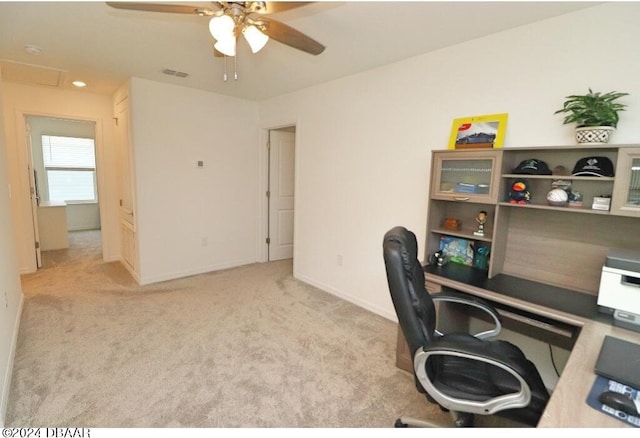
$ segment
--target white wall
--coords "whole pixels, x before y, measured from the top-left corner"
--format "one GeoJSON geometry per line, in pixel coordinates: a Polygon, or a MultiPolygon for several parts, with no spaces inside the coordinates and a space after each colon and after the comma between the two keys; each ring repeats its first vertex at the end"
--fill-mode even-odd
{"type": "Polygon", "coordinates": [[[422,253],[425,239],[430,151],[447,147],[452,121],[456,117],[507,112],[509,116],[505,147],[563,145],[574,144],[573,127],[561,125],[562,117],[552,113],[561,106],[566,95],[584,93],[590,86],[596,91],[623,91],[632,94],[623,100],[630,106],[621,116],[613,143],[640,143],[640,129],[636,122],[640,115],[640,59],[632,48],[640,38],[640,4],[622,2],[603,5],[503,32],[356,75],[265,101],[260,103],[260,126],[266,128],[285,120],[297,120],[297,148],[294,276],[392,319],[396,318],[388,293],[382,257],[382,238],[387,229],[401,224],[416,232],[422,253]],[[337,264],[338,254],[342,256],[342,267],[337,264]]]}
{"type": "Polygon", "coordinates": [[[138,242],[140,266],[140,280],[143,284],[255,262],[257,258],[259,189],[257,103],[192,89],[133,78],[131,84],[131,123],[136,185],[138,242]],[[195,167],[198,160],[204,161],[204,168],[195,167]]]}
{"type": "MultiPolygon", "coordinates": [[[[12,372],[14,356],[22,306],[22,293],[16,258],[12,219],[10,212],[11,204],[11,190],[9,184],[3,121],[3,109],[0,105],[0,398],[0,427],[4,427],[12,372]]],[[[0,82],[0,101],[2,100],[3,86],[0,82]]]]}
{"type": "Polygon", "coordinates": [[[21,273],[34,272],[36,268],[33,244],[34,240],[29,193],[29,185],[26,158],[25,124],[24,117],[30,115],[47,116],[90,121],[95,122],[99,194],[102,208],[100,212],[103,243],[103,258],[107,261],[114,261],[120,258],[119,230],[118,226],[117,159],[114,136],[112,103],[110,97],[82,91],[71,91],[3,82],[4,89],[3,104],[9,178],[13,195],[11,204],[18,259],[18,266],[21,273]]]}

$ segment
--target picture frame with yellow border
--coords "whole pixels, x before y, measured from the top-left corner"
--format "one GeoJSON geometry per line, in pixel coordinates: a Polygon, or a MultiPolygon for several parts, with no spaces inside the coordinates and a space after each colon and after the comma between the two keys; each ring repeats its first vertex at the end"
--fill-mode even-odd
{"type": "Polygon", "coordinates": [[[448,149],[475,149],[500,148],[503,146],[508,118],[508,113],[500,113],[498,114],[481,115],[454,119],[451,132],[448,149]]]}

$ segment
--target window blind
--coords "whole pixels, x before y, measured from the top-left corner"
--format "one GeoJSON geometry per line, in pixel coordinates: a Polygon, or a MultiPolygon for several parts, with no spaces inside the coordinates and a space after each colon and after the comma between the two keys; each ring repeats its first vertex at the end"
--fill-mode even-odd
{"type": "Polygon", "coordinates": [[[70,202],[78,202],[97,201],[95,166],[95,149],[94,140],[89,138],[65,137],[42,135],[43,163],[46,171],[49,199],[70,202]]]}
{"type": "Polygon", "coordinates": [[[42,137],[43,159],[45,168],[72,168],[95,169],[95,153],[94,140],[89,138],[80,138],[68,137],[50,136],[44,135],[42,137]]]}

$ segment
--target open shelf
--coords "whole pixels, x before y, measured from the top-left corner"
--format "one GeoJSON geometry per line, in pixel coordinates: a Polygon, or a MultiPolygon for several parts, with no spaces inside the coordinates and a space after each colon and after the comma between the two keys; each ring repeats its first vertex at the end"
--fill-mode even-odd
{"type": "Polygon", "coordinates": [[[561,180],[584,181],[612,182],[616,181],[614,177],[581,176],[563,175],[538,175],[516,174],[503,174],[500,176],[504,178],[515,179],[529,179],[533,180],[537,179],[548,180],[561,180]]]}
{"type": "Polygon", "coordinates": [[[464,239],[481,241],[490,242],[492,241],[492,233],[485,230],[484,236],[478,236],[472,233],[477,230],[465,230],[465,229],[454,231],[442,228],[437,228],[429,230],[433,233],[450,236],[464,238],[464,239]]]}
{"type": "Polygon", "coordinates": [[[499,205],[508,207],[519,208],[525,208],[542,210],[563,211],[561,212],[576,213],[594,214],[605,215],[610,215],[610,211],[600,210],[596,210],[588,208],[583,207],[579,208],[575,207],[559,207],[541,204],[519,204],[507,202],[500,202],[499,205]]]}

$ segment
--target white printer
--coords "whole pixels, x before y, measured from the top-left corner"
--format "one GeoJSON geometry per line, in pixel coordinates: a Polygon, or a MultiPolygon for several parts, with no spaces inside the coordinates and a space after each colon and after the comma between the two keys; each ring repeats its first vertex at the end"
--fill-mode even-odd
{"type": "Polygon", "coordinates": [[[640,331],[640,250],[620,249],[610,249],[602,270],[597,305],[613,310],[614,324],[631,330],[640,331]]]}

